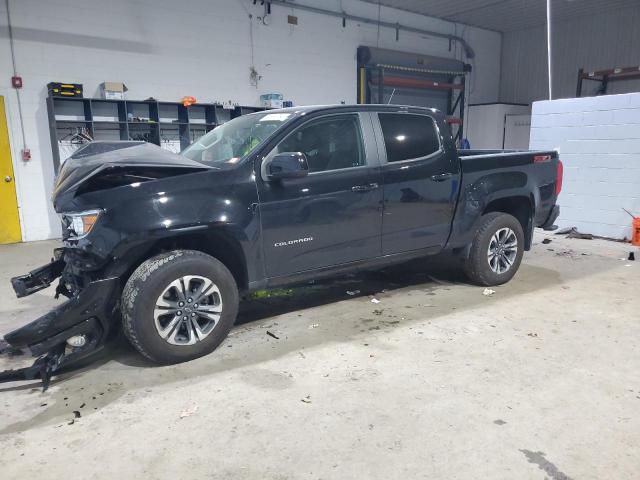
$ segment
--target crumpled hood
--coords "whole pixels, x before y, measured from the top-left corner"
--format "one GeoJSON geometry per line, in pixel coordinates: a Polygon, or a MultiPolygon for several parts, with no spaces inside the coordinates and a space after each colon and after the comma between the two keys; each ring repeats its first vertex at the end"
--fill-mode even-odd
{"type": "MultiPolygon", "coordinates": [[[[77,194],[90,181],[96,182],[103,178],[106,179],[118,176],[120,183],[112,181],[113,186],[117,186],[138,181],[146,181],[213,168],[146,142],[136,141],[125,141],[107,142],[99,141],[90,143],[79,149],[65,161],[55,181],[52,197],[56,211],[59,204],[64,203],[77,194]]],[[[105,189],[106,181],[96,189],[105,189]]]]}

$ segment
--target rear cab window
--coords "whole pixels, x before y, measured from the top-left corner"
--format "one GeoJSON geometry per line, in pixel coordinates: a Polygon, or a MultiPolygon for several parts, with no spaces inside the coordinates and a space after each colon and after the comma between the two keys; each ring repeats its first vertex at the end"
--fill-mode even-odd
{"type": "Polygon", "coordinates": [[[441,145],[438,130],[433,118],[427,115],[400,113],[378,113],[379,120],[383,135],[388,163],[420,159],[427,157],[441,150],[441,145]]]}

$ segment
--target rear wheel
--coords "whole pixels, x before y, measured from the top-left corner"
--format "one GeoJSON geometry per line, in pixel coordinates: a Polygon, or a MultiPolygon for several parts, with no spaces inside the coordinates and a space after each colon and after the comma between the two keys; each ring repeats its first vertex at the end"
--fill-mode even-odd
{"type": "Polygon", "coordinates": [[[464,265],[465,273],[473,282],[481,285],[490,286],[506,283],[514,276],[520,265],[524,251],[524,236],[522,227],[519,221],[511,215],[499,212],[493,212],[483,216],[482,220],[472,244],[469,256],[464,265]]]}
{"type": "Polygon", "coordinates": [[[225,265],[216,259],[201,252],[186,250],[176,250],[153,257],[139,266],[129,279],[123,291],[122,304],[123,330],[134,347],[147,358],[159,363],[177,363],[193,359],[210,353],[225,339],[235,320],[238,307],[238,291],[234,278],[225,265]]]}

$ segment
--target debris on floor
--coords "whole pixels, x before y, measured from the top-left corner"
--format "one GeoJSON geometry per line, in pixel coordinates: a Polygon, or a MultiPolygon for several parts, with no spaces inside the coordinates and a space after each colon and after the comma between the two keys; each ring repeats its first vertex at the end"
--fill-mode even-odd
{"type": "Polygon", "coordinates": [[[527,334],[527,336],[534,337],[538,337],[538,334],[536,333],[531,332],[527,334]]]}
{"type": "Polygon", "coordinates": [[[277,289],[265,290],[261,290],[251,293],[249,296],[250,299],[266,299],[276,297],[283,297],[292,296],[295,290],[291,289],[285,289],[279,288],[281,289],[275,288],[277,289]]]}
{"type": "Polygon", "coordinates": [[[320,326],[319,325],[318,323],[317,323],[315,323],[311,325],[307,328],[312,329],[314,329],[320,326]]]}
{"type": "Polygon", "coordinates": [[[489,288],[485,288],[483,292],[484,297],[485,296],[489,296],[495,294],[495,290],[489,288]]]}
{"type": "Polygon", "coordinates": [[[180,413],[180,417],[181,419],[187,417],[188,417],[194,414],[198,411],[198,405],[193,405],[192,407],[185,409],[180,413]]]}
{"type": "Polygon", "coordinates": [[[548,244],[552,242],[552,240],[548,238],[546,238],[542,240],[542,244],[548,244]]]}
{"type": "Polygon", "coordinates": [[[360,293],[360,290],[355,290],[353,291],[346,291],[346,294],[350,296],[354,296],[360,293]]]}
{"type": "Polygon", "coordinates": [[[634,252],[629,252],[628,259],[630,261],[635,261],[635,256],[634,252]]]}
{"type": "Polygon", "coordinates": [[[582,233],[576,230],[574,230],[567,235],[567,238],[581,239],[592,240],[594,238],[592,234],[584,233],[582,233]]]}
{"type": "Polygon", "coordinates": [[[273,333],[269,331],[266,331],[266,334],[271,337],[275,339],[279,339],[280,338],[273,333]]]}
{"type": "Polygon", "coordinates": [[[583,256],[589,256],[589,254],[584,252],[580,253],[573,251],[575,250],[569,249],[559,251],[554,254],[558,256],[568,257],[575,260],[583,256]]]}
{"type": "Polygon", "coordinates": [[[308,395],[307,396],[301,399],[301,402],[309,404],[313,402],[311,402],[311,397],[312,396],[308,395]]]}
{"type": "Polygon", "coordinates": [[[576,227],[569,227],[560,230],[555,233],[557,235],[562,235],[566,234],[567,238],[591,240],[595,237],[591,234],[579,232],[576,227]]]}
{"type": "Polygon", "coordinates": [[[381,303],[379,302],[381,301],[376,298],[372,298],[371,301],[371,303],[378,304],[376,303],[381,303]]]}

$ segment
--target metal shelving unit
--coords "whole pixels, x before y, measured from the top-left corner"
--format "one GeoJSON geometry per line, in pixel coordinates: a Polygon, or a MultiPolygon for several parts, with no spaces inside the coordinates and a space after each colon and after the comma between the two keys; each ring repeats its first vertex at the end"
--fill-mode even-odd
{"type": "Polygon", "coordinates": [[[441,92],[444,98],[441,109],[446,110],[447,120],[453,126],[458,126],[454,130],[454,140],[459,143],[463,137],[465,102],[466,76],[471,70],[471,66],[465,63],[461,71],[447,70],[432,68],[409,67],[400,65],[358,62],[358,103],[365,104],[376,103],[381,104],[393,102],[394,97],[401,93],[426,91],[441,92]]]}
{"type": "Polygon", "coordinates": [[[73,150],[75,145],[80,146],[82,139],[105,140],[144,140],[172,151],[179,152],[203,135],[217,126],[241,115],[265,110],[261,107],[239,106],[229,109],[217,104],[195,104],[187,107],[177,102],[164,102],[152,100],[113,100],[94,98],[58,97],[48,96],[47,107],[54,168],[57,173],[62,159],[66,159],[73,150]],[[78,143],[74,144],[76,138],[78,143]]]}
{"type": "Polygon", "coordinates": [[[616,68],[604,70],[588,72],[585,72],[584,69],[579,69],[577,82],[576,97],[581,97],[583,89],[583,81],[586,80],[598,82],[600,85],[595,95],[606,95],[609,82],[625,80],[640,79],[640,66],[630,67],[616,68]]]}

